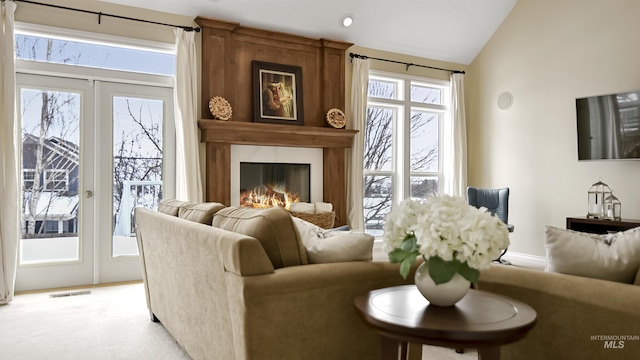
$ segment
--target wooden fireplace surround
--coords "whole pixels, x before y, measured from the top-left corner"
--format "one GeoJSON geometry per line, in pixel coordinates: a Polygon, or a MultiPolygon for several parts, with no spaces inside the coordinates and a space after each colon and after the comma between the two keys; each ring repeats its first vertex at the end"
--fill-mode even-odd
{"type": "Polygon", "coordinates": [[[194,20],[202,29],[202,91],[199,126],[201,133],[201,141],[206,143],[206,200],[230,205],[230,158],[231,144],[323,148],[323,201],[332,203],[336,212],[336,225],[346,225],[348,217],[346,206],[346,172],[345,149],[350,148],[356,130],[329,128],[325,122],[325,113],[332,108],[345,109],[345,50],[353,44],[323,39],[315,39],[245,27],[234,23],[198,17],[194,20]],[[304,106],[304,126],[269,124],[253,122],[252,60],[302,67],[302,86],[304,106]],[[221,96],[228,100],[233,109],[232,119],[228,121],[213,120],[208,108],[208,101],[215,96],[221,96]]]}

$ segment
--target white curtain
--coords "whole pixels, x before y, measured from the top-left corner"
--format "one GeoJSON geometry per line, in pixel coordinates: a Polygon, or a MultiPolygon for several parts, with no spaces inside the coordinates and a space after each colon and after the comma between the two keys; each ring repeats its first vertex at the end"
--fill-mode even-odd
{"type": "Polygon", "coordinates": [[[203,195],[200,171],[198,130],[197,123],[197,78],[195,38],[195,32],[176,28],[175,32],[176,40],[176,65],[174,95],[174,100],[176,135],[176,198],[181,200],[199,202],[203,201],[203,195]]]}
{"type": "Polygon", "coordinates": [[[451,121],[447,122],[444,127],[444,140],[445,144],[444,161],[444,193],[450,195],[466,197],[467,175],[467,145],[466,124],[464,94],[464,74],[460,73],[453,73],[450,78],[451,82],[451,121]]]}
{"type": "Polygon", "coordinates": [[[7,304],[13,300],[17,259],[17,248],[20,234],[19,223],[20,196],[19,191],[19,160],[20,138],[17,126],[16,107],[16,94],[14,46],[14,13],[17,5],[13,2],[5,1],[1,3],[0,34],[1,61],[0,66],[0,135],[1,150],[0,157],[0,183],[0,304],[7,304]]]}
{"type": "Polygon", "coordinates": [[[367,103],[370,60],[366,59],[352,58],[352,65],[351,117],[350,128],[360,131],[354,137],[353,145],[350,151],[350,155],[347,160],[347,177],[348,181],[347,188],[347,208],[349,219],[349,225],[355,229],[364,229],[363,188],[363,163],[366,121],[366,111],[367,103]]]}

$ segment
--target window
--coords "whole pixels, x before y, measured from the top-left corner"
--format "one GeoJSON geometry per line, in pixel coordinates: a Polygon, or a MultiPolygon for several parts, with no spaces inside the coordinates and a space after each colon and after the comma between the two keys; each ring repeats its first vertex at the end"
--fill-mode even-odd
{"type": "Polygon", "coordinates": [[[175,66],[175,56],[173,51],[162,52],[155,49],[153,51],[139,46],[121,46],[111,43],[80,39],[57,35],[47,36],[29,29],[18,29],[15,37],[16,45],[16,58],[21,60],[69,65],[102,69],[121,70],[131,72],[162,75],[173,75],[175,66]]]}
{"type": "Polygon", "coordinates": [[[34,185],[35,175],[35,169],[23,169],[23,183],[24,189],[25,191],[29,191],[33,189],[34,185]]]}
{"type": "Polygon", "coordinates": [[[369,79],[365,137],[364,162],[364,218],[366,231],[381,236],[385,217],[393,203],[409,197],[416,199],[420,199],[433,194],[439,194],[442,175],[441,152],[442,124],[448,116],[447,101],[449,83],[440,81],[372,72],[369,79]]]}
{"type": "Polygon", "coordinates": [[[67,170],[61,169],[50,169],[44,171],[45,183],[45,189],[49,190],[61,192],[69,190],[68,184],[69,180],[69,174],[67,170]]]}

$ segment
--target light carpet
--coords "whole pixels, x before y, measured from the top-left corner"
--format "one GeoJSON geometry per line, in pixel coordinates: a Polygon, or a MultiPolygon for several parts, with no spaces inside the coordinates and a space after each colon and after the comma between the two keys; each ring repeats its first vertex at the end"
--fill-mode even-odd
{"type": "MultiPolygon", "coordinates": [[[[31,360],[45,359],[50,360],[92,359],[119,360],[190,360],[189,355],[185,353],[161,324],[150,321],[149,314],[147,310],[143,283],[98,287],[76,290],[47,292],[17,295],[12,303],[0,306],[0,359],[31,360]],[[52,299],[51,294],[65,294],[90,291],[91,294],[56,297],[52,299]]],[[[457,354],[454,350],[438,347],[424,346],[422,360],[456,360],[477,359],[477,352],[473,349],[467,349],[464,354],[457,354]]]]}

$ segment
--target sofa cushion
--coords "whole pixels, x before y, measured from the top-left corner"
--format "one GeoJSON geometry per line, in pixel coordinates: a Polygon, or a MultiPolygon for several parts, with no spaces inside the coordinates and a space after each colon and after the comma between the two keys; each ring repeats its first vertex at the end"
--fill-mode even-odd
{"type": "Polygon", "coordinates": [[[547,256],[546,271],[562,273],[627,283],[632,284],[640,266],[640,228],[633,229],[612,234],[601,235],[584,233],[547,226],[545,230],[545,245],[547,256]]]}
{"type": "Polygon", "coordinates": [[[179,210],[178,217],[188,220],[204,224],[210,225],[214,214],[225,207],[225,206],[219,203],[213,202],[208,203],[190,203],[182,205],[179,210]]]}
{"type": "Polygon", "coordinates": [[[372,259],[372,253],[374,240],[374,236],[359,231],[337,230],[326,230],[314,224],[299,218],[294,217],[293,220],[301,240],[307,252],[309,263],[325,263],[355,261],[368,261],[372,259]]]}
{"type": "Polygon", "coordinates": [[[212,225],[216,227],[250,236],[260,241],[275,268],[307,264],[307,256],[305,250],[300,241],[294,227],[291,215],[285,209],[278,207],[266,209],[259,209],[239,207],[235,206],[219,210],[213,217],[212,225]]]}
{"type": "Polygon", "coordinates": [[[173,199],[163,199],[159,202],[157,211],[163,213],[174,216],[178,216],[179,210],[183,205],[192,204],[196,204],[192,202],[173,199]]]}

